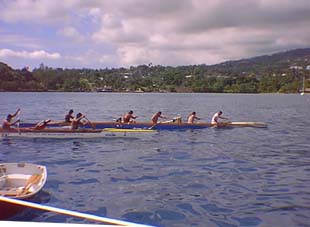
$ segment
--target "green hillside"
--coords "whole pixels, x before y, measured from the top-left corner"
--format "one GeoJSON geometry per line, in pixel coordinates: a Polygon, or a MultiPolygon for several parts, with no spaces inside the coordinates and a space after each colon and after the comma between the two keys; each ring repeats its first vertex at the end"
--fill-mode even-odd
{"type": "MultiPolygon", "coordinates": [[[[0,63],[0,90],[5,91],[83,91],[85,92],[106,89],[119,92],[140,90],[148,92],[215,92],[238,93],[249,93],[272,92],[294,93],[299,92],[301,88],[302,77],[310,78],[310,72],[305,69],[310,63],[310,48],[305,48],[267,55],[233,61],[229,61],[214,65],[201,65],[179,66],[175,67],[155,65],[150,64],[127,68],[109,69],[72,69],[50,68],[42,64],[31,72],[25,68],[20,70],[15,70],[3,63],[0,63]]],[[[306,79],[306,86],[310,88],[310,82],[306,79]]]]}

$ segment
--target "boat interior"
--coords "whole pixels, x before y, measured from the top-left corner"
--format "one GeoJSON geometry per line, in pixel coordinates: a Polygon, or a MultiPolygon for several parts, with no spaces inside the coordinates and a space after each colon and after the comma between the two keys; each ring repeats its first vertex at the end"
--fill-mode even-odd
{"type": "Polygon", "coordinates": [[[4,196],[15,197],[17,198],[33,194],[38,190],[39,190],[42,185],[44,181],[44,169],[39,168],[35,168],[31,166],[30,167],[20,163],[20,166],[16,165],[17,166],[12,166],[0,165],[0,196],[4,196]]]}

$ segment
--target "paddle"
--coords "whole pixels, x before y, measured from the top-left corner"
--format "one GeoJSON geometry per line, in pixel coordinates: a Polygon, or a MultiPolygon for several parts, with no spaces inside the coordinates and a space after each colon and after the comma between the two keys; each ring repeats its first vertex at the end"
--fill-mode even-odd
{"type": "Polygon", "coordinates": [[[93,130],[94,129],[96,128],[86,116],[84,114],[84,117],[89,123],[93,130]]]}
{"type": "Polygon", "coordinates": [[[174,123],[178,123],[178,124],[182,123],[182,118],[180,114],[178,114],[178,115],[172,118],[172,119],[174,123]]]}
{"type": "Polygon", "coordinates": [[[21,134],[20,129],[20,116],[19,116],[21,111],[19,108],[16,113],[16,116],[18,116],[17,119],[17,121],[15,122],[17,126],[17,128],[19,135],[21,134]]]}
{"type": "Polygon", "coordinates": [[[20,127],[20,120],[18,116],[17,125],[16,123],[17,127],[17,128],[19,135],[21,134],[20,127]]]}
{"type": "MultiPolygon", "coordinates": [[[[174,123],[181,123],[181,118],[179,114],[177,117],[173,117],[171,121],[174,123]]],[[[151,130],[152,129],[156,126],[162,123],[169,123],[165,121],[166,122],[159,122],[161,121],[158,122],[154,124],[150,127],[147,129],[151,130]]],[[[168,117],[164,116],[166,117],[160,117],[166,119],[168,119],[172,117],[168,117]]]]}
{"type": "Polygon", "coordinates": [[[218,126],[215,122],[215,125],[211,126],[211,128],[217,128],[218,126]]]}
{"type": "MultiPolygon", "coordinates": [[[[211,128],[224,127],[230,124],[232,122],[230,121],[224,121],[222,122],[218,122],[217,124],[215,123],[216,124],[211,127],[211,128]]],[[[228,119],[229,118],[225,119],[228,120],[228,119]]]]}
{"type": "Polygon", "coordinates": [[[162,122],[158,122],[156,123],[147,129],[150,130],[151,130],[156,126],[162,122]]]}
{"type": "Polygon", "coordinates": [[[25,186],[22,191],[21,191],[19,195],[26,193],[30,190],[31,186],[33,186],[33,185],[38,183],[42,178],[42,175],[36,174],[34,175],[32,175],[27,181],[25,186]]]}

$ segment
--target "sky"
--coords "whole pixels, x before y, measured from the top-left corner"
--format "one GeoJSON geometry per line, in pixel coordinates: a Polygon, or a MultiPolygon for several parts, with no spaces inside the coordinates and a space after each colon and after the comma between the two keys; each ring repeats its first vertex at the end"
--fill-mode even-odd
{"type": "Polygon", "coordinates": [[[25,67],[38,68],[41,63],[47,66],[55,68],[91,68],[95,69],[128,67],[146,64],[172,66],[205,64],[210,65],[230,60],[234,60],[295,49],[310,47],[310,0],[157,0],[0,0],[0,61],[16,69],[25,67]]]}

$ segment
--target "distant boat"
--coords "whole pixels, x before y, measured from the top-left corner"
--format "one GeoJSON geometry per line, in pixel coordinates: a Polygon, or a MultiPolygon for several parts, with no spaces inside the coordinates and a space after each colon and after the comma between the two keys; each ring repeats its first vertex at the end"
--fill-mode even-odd
{"type": "MultiPolygon", "coordinates": [[[[17,199],[27,200],[32,198],[42,189],[46,181],[47,177],[47,172],[45,166],[27,163],[0,163],[0,196],[17,199]]],[[[22,210],[24,207],[0,201],[0,220],[3,220],[13,216],[22,210]]]]}
{"type": "Polygon", "coordinates": [[[135,90],[135,93],[144,93],[144,92],[141,88],[137,88],[139,89],[135,90]]]}
{"type": "Polygon", "coordinates": [[[106,86],[106,87],[102,88],[98,88],[97,87],[96,92],[113,92],[113,88],[111,87],[106,86]]]}

